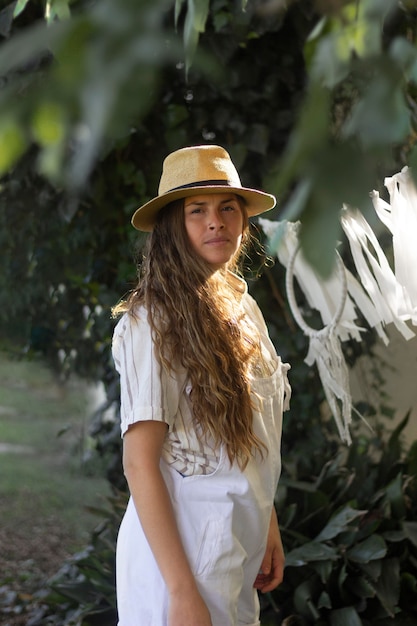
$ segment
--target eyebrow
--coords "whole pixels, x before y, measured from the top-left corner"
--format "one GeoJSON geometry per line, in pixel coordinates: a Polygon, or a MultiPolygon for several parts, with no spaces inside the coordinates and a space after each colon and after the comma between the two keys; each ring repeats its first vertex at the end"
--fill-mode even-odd
{"type": "MultiPolygon", "coordinates": [[[[198,206],[202,206],[207,204],[207,202],[205,201],[192,201],[187,204],[188,203],[185,203],[185,207],[191,206],[193,205],[198,206]]],[[[239,202],[235,196],[231,196],[221,201],[220,204],[222,204],[233,201],[239,202]]]]}

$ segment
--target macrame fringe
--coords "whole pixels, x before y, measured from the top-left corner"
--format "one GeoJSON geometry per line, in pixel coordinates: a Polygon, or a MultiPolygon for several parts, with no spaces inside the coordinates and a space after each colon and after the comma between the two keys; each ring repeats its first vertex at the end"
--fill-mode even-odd
{"type": "MultiPolygon", "coordinates": [[[[349,445],[351,442],[349,427],[351,420],[352,404],[349,383],[349,376],[348,371],[341,347],[338,331],[347,304],[347,283],[345,269],[342,261],[338,255],[339,300],[326,326],[319,330],[311,328],[304,320],[299,309],[295,298],[293,281],[299,249],[298,238],[294,236],[294,230],[292,230],[292,239],[295,244],[287,261],[286,286],[288,300],[294,317],[298,324],[309,339],[309,349],[305,361],[310,367],[316,362],[324,393],[337,425],[340,437],[349,445]]],[[[319,288],[323,291],[324,282],[321,287],[319,282],[319,288]]],[[[334,278],[327,282],[335,282],[334,278]]],[[[334,299],[330,301],[335,304],[334,299]]]]}
{"type": "MultiPolygon", "coordinates": [[[[393,323],[406,340],[413,337],[414,333],[398,316],[398,282],[378,241],[372,229],[361,213],[344,205],[341,217],[341,224],[349,243],[354,263],[364,289],[369,296],[379,316],[379,323],[375,326],[384,342],[388,342],[386,336],[381,333],[381,325],[393,323]]],[[[366,317],[371,326],[371,320],[366,317]]],[[[365,316],[365,311],[361,311],[365,316]]]]}
{"type": "Polygon", "coordinates": [[[401,172],[384,180],[390,196],[390,204],[381,199],[375,190],[370,194],[377,215],[392,234],[395,273],[392,269],[370,225],[359,211],[344,205],[341,214],[341,225],[347,238],[360,283],[338,258],[338,266],[328,280],[319,279],[299,250],[298,232],[301,224],[284,221],[280,222],[259,218],[260,225],[271,242],[275,243],[274,252],[283,266],[287,268],[286,280],[287,296],[294,318],[310,341],[309,348],[305,361],[310,366],[316,363],[326,399],[332,412],[341,438],[349,444],[351,440],[349,429],[352,410],[359,414],[352,406],[348,370],[340,343],[349,339],[360,341],[364,329],[356,324],[358,310],[370,326],[374,328],[384,343],[389,344],[384,327],[392,322],[405,339],[410,339],[416,335],[405,322],[417,325],[417,190],[406,166],[401,172]],[[306,324],[297,306],[293,290],[294,276],[304,293],[309,306],[319,311],[324,327],[320,330],[314,330],[306,324]]]}
{"type": "Polygon", "coordinates": [[[379,218],[392,234],[392,240],[396,282],[395,305],[395,312],[398,319],[405,321],[410,320],[413,325],[417,325],[417,247],[416,243],[417,233],[417,190],[412,179],[409,167],[404,167],[401,172],[389,178],[386,178],[384,182],[390,196],[390,204],[381,199],[378,192],[373,191],[371,196],[375,210],[379,218]]]}

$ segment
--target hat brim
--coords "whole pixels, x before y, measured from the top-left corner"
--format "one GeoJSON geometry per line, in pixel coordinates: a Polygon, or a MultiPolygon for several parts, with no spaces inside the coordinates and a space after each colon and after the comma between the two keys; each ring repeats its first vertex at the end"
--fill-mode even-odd
{"type": "Polygon", "coordinates": [[[225,185],[208,185],[206,186],[199,186],[177,189],[158,196],[143,205],[136,210],[132,217],[131,224],[138,230],[146,232],[152,232],[155,223],[157,214],[163,207],[176,200],[187,197],[207,193],[220,193],[224,194],[229,192],[234,193],[242,197],[245,201],[245,207],[249,218],[255,216],[270,210],[276,206],[276,198],[272,195],[255,189],[225,185]]]}

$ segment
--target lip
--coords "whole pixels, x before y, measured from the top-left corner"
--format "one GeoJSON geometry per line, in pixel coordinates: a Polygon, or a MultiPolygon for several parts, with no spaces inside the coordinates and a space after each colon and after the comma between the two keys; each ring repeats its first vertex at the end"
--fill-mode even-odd
{"type": "Polygon", "coordinates": [[[205,244],[212,245],[221,245],[225,243],[228,243],[228,238],[222,237],[215,237],[205,241],[205,244]]]}

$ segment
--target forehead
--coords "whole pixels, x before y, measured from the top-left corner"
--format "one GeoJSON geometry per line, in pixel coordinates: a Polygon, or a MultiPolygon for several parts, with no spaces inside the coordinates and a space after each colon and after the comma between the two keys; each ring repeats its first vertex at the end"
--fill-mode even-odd
{"type": "Polygon", "coordinates": [[[185,206],[192,204],[213,204],[211,203],[221,204],[225,202],[238,201],[237,195],[229,192],[230,193],[218,193],[198,194],[184,198],[184,202],[185,206]]]}

